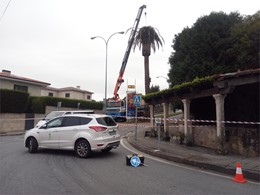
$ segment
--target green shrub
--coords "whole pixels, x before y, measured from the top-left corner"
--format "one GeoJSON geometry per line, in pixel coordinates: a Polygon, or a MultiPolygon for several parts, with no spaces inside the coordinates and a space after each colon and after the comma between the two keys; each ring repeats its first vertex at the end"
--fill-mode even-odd
{"type": "Polygon", "coordinates": [[[37,113],[45,113],[45,107],[48,106],[52,106],[56,107],[59,101],[60,103],[61,101],[61,107],[78,108],[78,103],[80,103],[80,109],[87,109],[98,110],[102,110],[103,106],[103,102],[88,101],[72,99],[63,98],[51,97],[39,97],[33,96],[29,98],[29,105],[27,109],[28,112],[37,113]]]}
{"type": "Polygon", "coordinates": [[[173,86],[172,88],[166,89],[158,92],[152,93],[150,93],[142,97],[145,101],[148,101],[154,99],[159,98],[162,96],[179,96],[190,92],[192,88],[193,89],[197,89],[199,90],[208,89],[212,87],[213,87],[214,76],[206,76],[208,77],[199,78],[195,78],[193,81],[189,82],[185,82],[181,84],[173,86]]]}
{"type": "Polygon", "coordinates": [[[29,93],[25,92],[18,91],[5,89],[0,89],[0,113],[21,113],[25,112],[28,102],[29,93]]]}
{"type": "Polygon", "coordinates": [[[78,103],[80,103],[80,109],[102,110],[103,108],[103,104],[102,102],[90,101],[79,100],[73,99],[61,98],[53,97],[29,96],[29,93],[25,92],[18,91],[5,89],[0,89],[0,113],[45,113],[45,110],[46,106],[52,106],[56,107],[59,101],[60,102],[62,107],[78,108],[78,103]]]}

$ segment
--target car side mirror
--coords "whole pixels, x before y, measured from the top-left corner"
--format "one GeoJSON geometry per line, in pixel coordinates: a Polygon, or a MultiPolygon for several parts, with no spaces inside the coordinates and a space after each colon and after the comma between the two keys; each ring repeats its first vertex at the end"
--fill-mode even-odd
{"type": "Polygon", "coordinates": [[[47,128],[47,124],[43,124],[40,128],[41,129],[46,129],[47,128]]]}

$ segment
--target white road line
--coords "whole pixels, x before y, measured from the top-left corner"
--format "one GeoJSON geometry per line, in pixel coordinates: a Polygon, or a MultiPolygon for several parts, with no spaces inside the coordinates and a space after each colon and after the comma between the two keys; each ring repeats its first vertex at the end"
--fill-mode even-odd
{"type": "MultiPolygon", "coordinates": [[[[203,170],[201,170],[198,168],[189,167],[185,165],[178,164],[174,162],[163,159],[146,154],[140,151],[139,151],[131,146],[127,143],[124,143],[128,141],[123,140],[126,138],[121,138],[120,143],[124,148],[136,154],[141,154],[146,157],[153,160],[166,164],[177,167],[183,168],[189,170],[195,171],[203,173],[210,175],[213,175],[218,177],[225,178],[231,180],[233,177],[223,175],[216,173],[211,172],[203,170]]],[[[260,183],[248,180],[248,183],[257,184],[255,185],[260,185],[260,183]]]]}

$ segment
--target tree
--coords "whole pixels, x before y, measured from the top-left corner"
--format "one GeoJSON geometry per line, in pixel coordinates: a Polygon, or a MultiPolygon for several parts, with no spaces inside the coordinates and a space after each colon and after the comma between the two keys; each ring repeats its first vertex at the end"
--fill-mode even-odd
{"type": "Polygon", "coordinates": [[[160,34],[158,30],[150,26],[145,26],[141,28],[140,28],[134,39],[134,43],[133,48],[135,51],[136,46],[139,46],[140,51],[142,48],[142,56],[144,56],[144,63],[145,83],[145,94],[148,94],[150,90],[150,83],[151,81],[149,73],[149,57],[151,53],[151,47],[154,51],[155,53],[156,49],[156,45],[159,50],[160,45],[162,47],[164,40],[162,36],[160,34]]]}
{"type": "Polygon", "coordinates": [[[150,89],[149,93],[152,93],[160,91],[160,89],[159,85],[152,85],[150,89]]]}
{"type": "Polygon", "coordinates": [[[246,69],[255,68],[259,67],[259,59],[260,55],[259,48],[260,39],[259,41],[260,23],[260,11],[258,11],[258,12],[251,16],[246,16],[241,23],[236,24],[232,29],[231,31],[231,35],[233,46],[227,51],[231,59],[232,57],[232,61],[236,62],[237,63],[233,65],[235,69],[246,69]]]}
{"type": "Polygon", "coordinates": [[[174,50],[169,58],[169,62],[171,67],[168,75],[171,86],[192,80],[197,77],[203,77],[216,74],[237,71],[237,69],[257,68],[259,66],[255,59],[259,57],[259,20],[257,16],[251,17],[247,19],[236,12],[233,12],[229,14],[222,12],[212,12],[210,15],[199,18],[191,28],[187,27],[183,29],[183,31],[175,36],[172,47],[174,50]]]}

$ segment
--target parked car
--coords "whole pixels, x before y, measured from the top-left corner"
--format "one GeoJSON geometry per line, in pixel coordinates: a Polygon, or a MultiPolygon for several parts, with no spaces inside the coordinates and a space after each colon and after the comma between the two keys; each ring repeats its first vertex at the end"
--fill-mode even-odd
{"type": "Polygon", "coordinates": [[[49,121],[45,124],[38,128],[36,127],[30,130],[25,133],[24,142],[25,146],[30,153],[35,153],[41,148],[51,149],[74,150],[77,155],[81,158],[85,158],[90,156],[92,151],[100,151],[107,152],[118,147],[120,143],[120,136],[118,132],[118,125],[113,118],[107,115],[87,114],[71,114],[69,115],[65,115],[59,116],[49,121]]]}
{"type": "Polygon", "coordinates": [[[51,112],[47,115],[41,120],[37,123],[35,127],[39,127],[46,123],[47,122],[51,119],[52,119],[58,116],[69,114],[94,114],[94,111],[92,110],[73,110],[71,111],[53,111],[51,112]]]}

